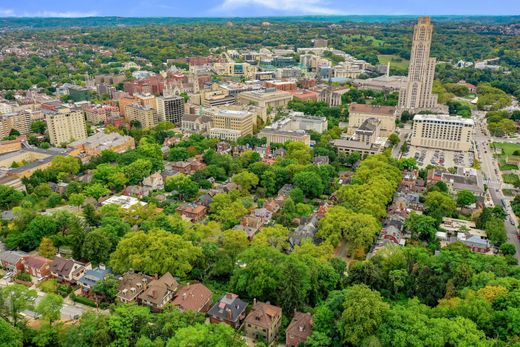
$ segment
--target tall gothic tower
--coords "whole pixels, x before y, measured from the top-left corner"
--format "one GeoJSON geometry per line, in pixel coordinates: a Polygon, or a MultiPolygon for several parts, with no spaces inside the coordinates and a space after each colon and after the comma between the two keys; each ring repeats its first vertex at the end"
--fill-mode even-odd
{"type": "Polygon", "coordinates": [[[419,17],[418,23],[414,28],[414,32],[409,70],[408,78],[406,87],[400,90],[399,103],[399,108],[403,111],[405,110],[414,112],[415,111],[428,110],[437,108],[437,95],[432,93],[432,88],[434,79],[436,60],[435,58],[430,58],[430,52],[433,28],[430,17],[419,17]]]}

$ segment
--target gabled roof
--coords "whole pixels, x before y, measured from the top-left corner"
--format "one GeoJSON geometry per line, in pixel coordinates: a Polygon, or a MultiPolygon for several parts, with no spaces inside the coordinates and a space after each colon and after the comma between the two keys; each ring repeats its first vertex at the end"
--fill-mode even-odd
{"type": "Polygon", "coordinates": [[[280,318],[282,313],[281,308],[267,303],[258,302],[254,305],[252,310],[246,318],[245,321],[246,323],[262,327],[267,329],[271,328],[273,322],[280,318]]]}
{"type": "Polygon", "coordinates": [[[40,269],[46,265],[51,263],[51,260],[40,256],[24,256],[23,259],[24,261],[24,265],[34,269],[40,269]]]}
{"type": "Polygon", "coordinates": [[[174,305],[179,307],[183,310],[188,311],[192,311],[197,312],[201,311],[208,302],[211,301],[212,296],[212,292],[206,287],[200,283],[193,283],[181,288],[177,296],[173,302],[174,305]]]}
{"type": "Polygon", "coordinates": [[[374,105],[364,104],[351,103],[349,108],[349,112],[352,113],[361,113],[374,114],[392,116],[395,114],[395,107],[389,106],[378,106],[374,105]]]}
{"type": "Polygon", "coordinates": [[[306,339],[311,334],[312,330],[313,322],[312,317],[310,313],[295,312],[294,316],[286,330],[286,335],[294,336],[298,337],[302,339],[306,339]]]}
{"type": "Polygon", "coordinates": [[[0,261],[11,264],[15,264],[23,257],[28,255],[27,253],[18,251],[6,251],[0,254],[0,261]]]}
{"type": "Polygon", "coordinates": [[[142,300],[151,302],[155,304],[159,304],[163,302],[164,297],[167,296],[168,292],[174,292],[177,290],[178,286],[177,280],[168,272],[160,278],[156,280],[151,281],[146,289],[138,296],[142,300]]]}
{"type": "Polygon", "coordinates": [[[86,286],[91,286],[95,285],[98,281],[105,279],[106,275],[113,274],[112,270],[108,268],[99,268],[99,267],[94,269],[88,270],[85,273],[78,281],[80,283],[86,286]]]}
{"type": "Polygon", "coordinates": [[[216,317],[226,321],[236,322],[240,317],[247,307],[247,303],[239,299],[237,294],[227,293],[208,311],[208,315],[216,317]]]}
{"type": "Polygon", "coordinates": [[[84,267],[86,265],[83,263],[79,262],[72,259],[68,259],[58,256],[53,259],[50,267],[52,273],[58,274],[58,276],[65,277],[69,277],[71,273],[74,269],[76,265],[80,267],[84,267]]]}

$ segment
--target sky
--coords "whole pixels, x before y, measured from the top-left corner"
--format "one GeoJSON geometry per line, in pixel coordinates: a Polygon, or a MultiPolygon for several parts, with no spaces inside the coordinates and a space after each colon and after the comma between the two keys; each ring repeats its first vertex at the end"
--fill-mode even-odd
{"type": "Polygon", "coordinates": [[[0,17],[77,17],[100,16],[143,17],[243,17],[268,16],[309,15],[520,15],[520,0],[85,0],[81,1],[73,0],[0,0],[0,17]]]}

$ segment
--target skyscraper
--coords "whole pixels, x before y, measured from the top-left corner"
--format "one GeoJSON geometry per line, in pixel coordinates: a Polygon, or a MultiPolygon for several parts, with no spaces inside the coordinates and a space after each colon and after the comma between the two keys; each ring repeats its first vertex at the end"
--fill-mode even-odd
{"type": "Polygon", "coordinates": [[[161,96],[157,98],[157,110],[160,121],[169,121],[180,126],[182,117],[184,113],[184,101],[183,97],[175,95],[169,96],[161,96]]]}
{"type": "Polygon", "coordinates": [[[406,86],[400,90],[399,103],[399,109],[415,112],[434,109],[437,107],[437,95],[432,94],[432,89],[435,71],[436,59],[430,57],[430,52],[433,28],[430,17],[419,17],[418,23],[414,28],[414,32],[409,70],[408,78],[406,86]]]}

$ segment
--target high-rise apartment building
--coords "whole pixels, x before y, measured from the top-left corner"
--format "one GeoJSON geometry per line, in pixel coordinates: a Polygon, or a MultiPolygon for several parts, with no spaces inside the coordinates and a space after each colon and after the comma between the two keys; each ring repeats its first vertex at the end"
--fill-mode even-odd
{"type": "Polygon", "coordinates": [[[126,107],[125,114],[125,118],[129,122],[138,121],[143,129],[148,129],[154,127],[158,122],[157,112],[152,108],[147,106],[143,106],[139,104],[131,104],[126,107]]]}
{"type": "Polygon", "coordinates": [[[184,111],[184,97],[173,95],[175,96],[161,96],[157,98],[157,110],[159,121],[168,121],[180,125],[184,111]]]}
{"type": "Polygon", "coordinates": [[[432,93],[432,88],[434,79],[436,60],[435,58],[430,58],[430,52],[433,29],[431,22],[430,17],[419,17],[418,23],[414,28],[414,32],[408,78],[406,86],[400,90],[399,103],[399,109],[415,112],[423,110],[430,110],[437,108],[437,95],[432,93]]]}
{"type": "Polygon", "coordinates": [[[440,115],[416,115],[413,120],[413,127],[411,141],[411,145],[415,146],[456,151],[469,151],[472,146],[474,127],[474,121],[471,119],[466,119],[458,116],[440,115]]]}
{"type": "Polygon", "coordinates": [[[46,120],[51,144],[58,146],[65,143],[70,143],[70,142],[87,138],[86,122],[83,111],[66,108],[57,109],[57,112],[47,112],[44,119],[46,120]]]}
{"type": "Polygon", "coordinates": [[[21,135],[30,133],[31,116],[29,112],[13,112],[11,113],[6,113],[0,116],[0,137],[2,138],[8,136],[13,129],[18,131],[21,135]]]}
{"type": "Polygon", "coordinates": [[[136,93],[132,96],[134,96],[142,106],[153,108],[153,109],[157,109],[156,96],[150,93],[136,93]]]}

